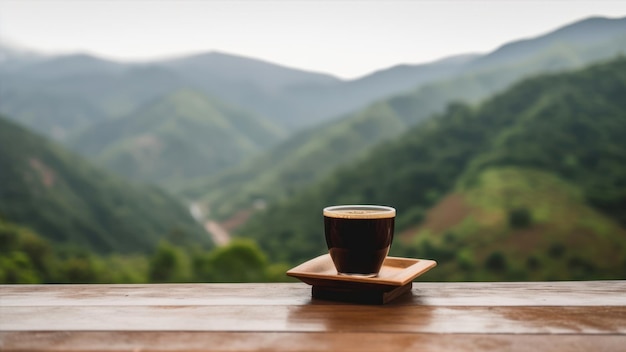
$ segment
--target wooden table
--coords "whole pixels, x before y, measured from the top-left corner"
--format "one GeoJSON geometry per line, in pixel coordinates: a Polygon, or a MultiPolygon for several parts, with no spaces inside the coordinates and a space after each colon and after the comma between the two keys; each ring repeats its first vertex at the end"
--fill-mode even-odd
{"type": "Polygon", "coordinates": [[[626,351],[626,281],[597,281],[590,282],[502,283],[415,283],[411,292],[386,305],[373,306],[324,301],[311,299],[311,287],[301,283],[277,284],[193,284],[159,285],[16,285],[0,286],[0,351],[34,350],[161,351],[188,350],[245,351],[300,351],[337,350],[382,351],[421,350],[446,351],[487,350],[626,351]]]}

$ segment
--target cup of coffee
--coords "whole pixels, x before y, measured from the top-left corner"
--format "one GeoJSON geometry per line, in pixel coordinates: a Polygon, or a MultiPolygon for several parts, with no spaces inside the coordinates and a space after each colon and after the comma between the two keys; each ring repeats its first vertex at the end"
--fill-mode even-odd
{"type": "Polygon", "coordinates": [[[323,208],[325,236],[330,255],[339,274],[366,277],[374,277],[378,275],[383,262],[389,251],[393,239],[396,210],[392,207],[375,205],[340,205],[323,208]]]}

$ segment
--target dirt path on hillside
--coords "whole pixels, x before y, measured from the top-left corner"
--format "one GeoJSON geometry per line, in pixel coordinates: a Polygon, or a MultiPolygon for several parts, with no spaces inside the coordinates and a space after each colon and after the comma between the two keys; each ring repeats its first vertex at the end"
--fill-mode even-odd
{"type": "Polygon", "coordinates": [[[218,223],[214,221],[210,220],[205,222],[205,230],[211,235],[214,242],[217,246],[222,246],[227,245],[230,241],[230,234],[218,223]]]}
{"type": "Polygon", "coordinates": [[[221,225],[218,222],[208,219],[208,205],[205,205],[199,202],[192,202],[189,206],[190,213],[195,220],[202,224],[204,229],[211,237],[214,243],[218,246],[222,246],[227,245],[230,241],[231,237],[229,232],[221,225]]]}

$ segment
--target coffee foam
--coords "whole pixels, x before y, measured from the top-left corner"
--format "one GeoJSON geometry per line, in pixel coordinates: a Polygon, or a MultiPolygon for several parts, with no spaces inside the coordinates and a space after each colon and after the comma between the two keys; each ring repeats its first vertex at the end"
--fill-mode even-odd
{"type": "Polygon", "coordinates": [[[343,206],[333,206],[324,208],[323,215],[327,217],[349,219],[375,219],[392,218],[397,214],[394,208],[385,206],[363,205],[345,205],[343,206]]]}

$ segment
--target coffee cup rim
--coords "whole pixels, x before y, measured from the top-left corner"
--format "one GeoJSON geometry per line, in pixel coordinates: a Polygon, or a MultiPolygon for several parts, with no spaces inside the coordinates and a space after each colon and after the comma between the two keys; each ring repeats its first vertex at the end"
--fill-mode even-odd
{"type": "Polygon", "coordinates": [[[325,207],[323,210],[323,215],[327,217],[347,219],[374,219],[393,218],[396,214],[396,209],[392,207],[383,205],[374,205],[357,204],[353,205],[336,205],[325,207]],[[355,212],[351,213],[345,211],[353,208],[355,212]],[[359,213],[358,210],[363,210],[368,211],[359,213]]]}

